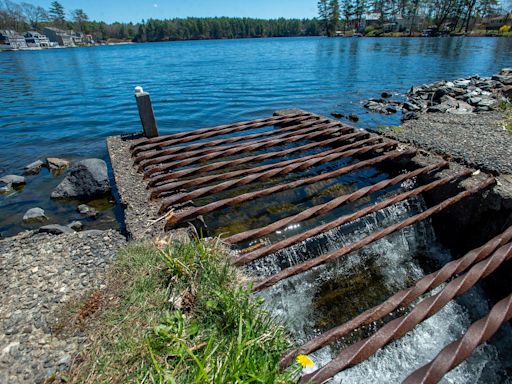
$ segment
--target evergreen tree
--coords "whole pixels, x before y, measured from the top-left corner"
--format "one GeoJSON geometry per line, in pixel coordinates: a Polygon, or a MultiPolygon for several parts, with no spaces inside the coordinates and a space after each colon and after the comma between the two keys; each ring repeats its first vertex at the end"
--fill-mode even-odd
{"type": "Polygon", "coordinates": [[[354,7],[353,1],[351,0],[344,0],[342,3],[342,11],[344,19],[344,31],[346,31],[351,19],[355,12],[354,7]]]}
{"type": "Polygon", "coordinates": [[[339,1],[337,0],[330,0],[329,3],[329,21],[328,36],[335,36],[339,24],[340,18],[340,10],[339,1]]]}
{"type": "Polygon", "coordinates": [[[322,29],[325,34],[329,34],[328,33],[330,22],[329,1],[330,0],[319,0],[318,3],[318,11],[322,26],[322,29]]]}
{"type": "Polygon", "coordinates": [[[64,24],[65,20],[65,11],[63,6],[60,2],[56,1],[53,1],[50,6],[48,13],[50,17],[50,18],[56,25],[61,26],[64,24]]]}

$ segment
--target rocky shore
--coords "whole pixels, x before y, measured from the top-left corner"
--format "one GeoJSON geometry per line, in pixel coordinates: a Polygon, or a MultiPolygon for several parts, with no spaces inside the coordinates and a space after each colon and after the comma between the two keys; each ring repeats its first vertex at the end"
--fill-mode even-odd
{"type": "Polygon", "coordinates": [[[82,301],[95,290],[104,287],[106,271],[118,251],[126,242],[125,238],[118,232],[111,230],[104,231],[90,230],[91,231],[65,233],[57,236],[45,233],[25,232],[13,237],[0,241],[0,288],[2,292],[0,302],[0,383],[38,383],[52,376],[55,372],[66,369],[77,352],[83,337],[78,330],[68,333],[58,332],[62,322],[72,322],[74,319],[66,319],[70,307],[82,301]]]}
{"type": "Polygon", "coordinates": [[[402,111],[402,121],[420,118],[420,114],[427,113],[445,113],[459,115],[497,111],[503,108],[504,103],[508,103],[512,98],[512,68],[504,68],[496,75],[488,77],[474,76],[463,79],[439,81],[431,84],[414,86],[405,94],[405,102],[388,99],[393,95],[384,92],[379,99],[369,99],[362,106],[369,111],[384,114],[391,114],[402,111]]]}
{"type": "Polygon", "coordinates": [[[502,69],[498,75],[490,77],[473,76],[467,79],[461,79],[452,81],[444,80],[429,85],[413,86],[406,95],[407,101],[403,103],[405,121],[400,126],[380,127],[380,131],[385,135],[447,157],[469,166],[495,174],[512,174],[512,103],[512,69],[502,69]],[[414,113],[412,117],[407,114],[414,113]]]}

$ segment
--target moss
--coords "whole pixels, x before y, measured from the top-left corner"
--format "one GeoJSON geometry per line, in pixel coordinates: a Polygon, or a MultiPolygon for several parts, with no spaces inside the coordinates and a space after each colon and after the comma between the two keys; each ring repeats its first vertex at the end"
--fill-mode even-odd
{"type": "Polygon", "coordinates": [[[383,133],[391,131],[392,132],[396,134],[400,134],[404,132],[404,128],[402,126],[398,126],[378,125],[377,128],[379,132],[383,133]]]}

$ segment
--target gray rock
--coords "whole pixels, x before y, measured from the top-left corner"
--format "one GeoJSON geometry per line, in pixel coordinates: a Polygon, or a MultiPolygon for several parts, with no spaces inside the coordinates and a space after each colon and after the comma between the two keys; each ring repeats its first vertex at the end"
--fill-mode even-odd
{"type": "Polygon", "coordinates": [[[0,188],[0,194],[4,194],[9,193],[13,191],[12,184],[7,184],[1,187],[0,188]]]}
{"type": "Polygon", "coordinates": [[[82,204],[78,206],[77,209],[79,213],[88,217],[93,217],[97,216],[98,212],[93,208],[85,204],[82,204]]]}
{"type": "Polygon", "coordinates": [[[383,92],[381,95],[382,98],[388,98],[392,97],[392,93],[388,92],[383,92]]]}
{"type": "Polygon", "coordinates": [[[53,171],[66,169],[68,168],[70,163],[67,160],[59,158],[53,158],[51,157],[46,159],[47,165],[49,169],[53,171]]]}
{"type": "Polygon", "coordinates": [[[23,218],[23,222],[29,223],[34,222],[41,222],[47,220],[44,209],[37,207],[29,209],[24,215],[23,218]]]}
{"type": "Polygon", "coordinates": [[[504,76],[512,76],[512,68],[503,68],[499,73],[499,75],[504,76]]]}
{"type": "Polygon", "coordinates": [[[41,169],[44,164],[41,160],[34,161],[36,162],[31,163],[24,167],[24,173],[27,175],[35,175],[39,173],[41,169]]]}
{"type": "Polygon", "coordinates": [[[56,224],[52,224],[50,225],[44,226],[39,228],[38,232],[41,233],[47,233],[57,235],[68,233],[74,233],[74,231],[70,228],[69,227],[56,224]]]}
{"type": "Polygon", "coordinates": [[[494,99],[489,97],[483,97],[485,98],[481,98],[481,100],[476,104],[480,107],[487,107],[491,108],[497,105],[498,104],[497,100],[494,99]]]}
{"type": "Polygon", "coordinates": [[[55,189],[50,196],[53,198],[75,198],[79,199],[86,198],[92,198],[105,195],[111,191],[110,183],[109,182],[106,163],[100,159],[86,159],[75,163],[70,169],[68,174],[65,178],[55,189]]]}
{"type": "Polygon", "coordinates": [[[359,121],[359,117],[355,114],[350,114],[348,117],[349,120],[354,122],[358,122],[359,121]]]}
{"type": "Polygon", "coordinates": [[[411,112],[419,111],[422,109],[417,105],[410,102],[405,102],[403,105],[403,109],[405,109],[407,111],[413,111],[411,112]]]}
{"type": "Polygon", "coordinates": [[[508,76],[496,75],[492,77],[492,79],[500,82],[505,85],[512,85],[512,75],[508,76]]]}
{"type": "Polygon", "coordinates": [[[419,117],[418,113],[414,112],[407,112],[404,114],[403,115],[401,120],[404,121],[416,119],[420,118],[419,117]]]}
{"type": "Polygon", "coordinates": [[[79,221],[74,221],[69,224],[66,226],[76,231],[79,231],[83,229],[83,223],[79,221]]]}
{"type": "Polygon", "coordinates": [[[9,184],[15,187],[18,186],[22,185],[26,183],[25,179],[23,176],[13,175],[7,175],[0,178],[0,182],[9,185],[9,184]]]}

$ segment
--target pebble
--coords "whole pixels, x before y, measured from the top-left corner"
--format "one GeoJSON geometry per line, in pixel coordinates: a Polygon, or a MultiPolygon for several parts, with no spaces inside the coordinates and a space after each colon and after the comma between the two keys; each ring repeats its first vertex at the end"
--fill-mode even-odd
{"type": "Polygon", "coordinates": [[[84,293],[105,285],[105,273],[119,248],[125,244],[125,238],[115,230],[91,232],[85,237],[81,231],[57,236],[27,232],[13,237],[0,240],[0,270],[2,274],[0,282],[0,338],[2,346],[0,350],[0,383],[28,383],[41,382],[50,377],[53,373],[67,368],[83,340],[81,335],[57,335],[52,330],[58,316],[70,301],[82,299],[84,293]],[[76,259],[72,257],[73,253],[80,254],[76,259]],[[90,249],[85,253],[85,246],[90,249]]]}

